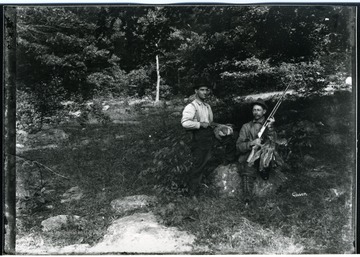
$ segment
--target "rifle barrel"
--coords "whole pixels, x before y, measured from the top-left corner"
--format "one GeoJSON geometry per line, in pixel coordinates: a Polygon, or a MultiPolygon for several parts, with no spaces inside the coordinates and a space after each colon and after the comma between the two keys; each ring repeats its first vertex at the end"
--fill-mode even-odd
{"type": "Polygon", "coordinates": [[[286,93],[286,92],[290,86],[292,84],[289,84],[283,92],[280,98],[274,107],[272,111],[268,117],[272,117],[279,107],[286,93]]]}

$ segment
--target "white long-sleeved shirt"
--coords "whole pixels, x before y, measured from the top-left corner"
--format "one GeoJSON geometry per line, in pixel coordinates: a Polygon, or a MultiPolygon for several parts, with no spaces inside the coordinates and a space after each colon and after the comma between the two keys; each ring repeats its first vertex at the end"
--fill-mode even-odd
{"type": "Polygon", "coordinates": [[[209,104],[200,101],[200,100],[196,99],[189,104],[184,108],[182,115],[181,123],[184,128],[189,129],[199,129],[200,127],[200,122],[204,122],[211,123],[213,120],[213,115],[212,110],[209,104]]]}

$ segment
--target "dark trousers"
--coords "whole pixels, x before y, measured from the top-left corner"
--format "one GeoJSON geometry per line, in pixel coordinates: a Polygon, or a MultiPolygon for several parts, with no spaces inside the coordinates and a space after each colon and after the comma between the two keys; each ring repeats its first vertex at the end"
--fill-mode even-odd
{"type": "MultiPolygon", "coordinates": [[[[209,175],[212,170],[210,169],[206,169],[207,164],[208,164],[212,157],[213,147],[215,143],[215,139],[213,129],[209,128],[205,129],[200,129],[193,132],[193,138],[192,142],[191,149],[193,160],[193,165],[189,173],[188,182],[188,186],[190,194],[195,195],[199,193],[202,178],[209,175]]],[[[234,136],[224,137],[219,143],[225,147],[225,153],[224,160],[230,162],[236,160],[236,147],[235,142],[237,137],[233,135],[234,136]]]]}
{"type": "Polygon", "coordinates": [[[204,168],[211,158],[212,154],[212,150],[214,141],[214,137],[213,130],[210,128],[204,129],[202,128],[193,132],[193,136],[191,144],[191,151],[193,159],[193,166],[189,172],[188,179],[188,186],[190,195],[195,195],[199,193],[200,185],[203,174],[204,168]]]}
{"type": "Polygon", "coordinates": [[[253,166],[248,166],[248,162],[240,163],[240,175],[242,176],[246,176],[255,178],[257,177],[258,169],[258,165],[259,167],[258,161],[256,161],[253,166]]]}
{"type": "Polygon", "coordinates": [[[237,157],[236,142],[239,133],[235,131],[234,132],[233,134],[229,136],[223,137],[219,143],[223,148],[224,146],[224,154],[223,159],[225,163],[228,163],[233,162],[237,160],[237,157]]]}

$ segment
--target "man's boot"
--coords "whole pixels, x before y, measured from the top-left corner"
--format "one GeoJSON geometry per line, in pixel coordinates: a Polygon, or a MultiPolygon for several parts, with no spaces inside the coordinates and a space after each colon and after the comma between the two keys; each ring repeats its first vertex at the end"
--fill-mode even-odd
{"type": "Polygon", "coordinates": [[[269,178],[269,169],[265,169],[265,170],[258,172],[260,173],[260,177],[264,180],[268,180],[269,178]]]}
{"type": "Polygon", "coordinates": [[[254,178],[249,176],[243,176],[242,179],[242,186],[244,197],[244,201],[246,205],[248,205],[252,199],[253,190],[254,182],[254,178]]]}

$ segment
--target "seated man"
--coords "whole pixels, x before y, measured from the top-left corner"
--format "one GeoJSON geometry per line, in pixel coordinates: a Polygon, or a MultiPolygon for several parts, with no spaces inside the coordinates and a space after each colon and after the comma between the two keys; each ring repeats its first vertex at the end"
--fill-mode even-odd
{"type": "Polygon", "coordinates": [[[274,145],[276,134],[273,127],[275,120],[271,116],[269,124],[262,137],[263,139],[258,138],[258,133],[266,120],[265,115],[267,111],[268,107],[263,100],[259,98],[259,99],[253,102],[252,105],[253,120],[243,125],[240,131],[236,144],[237,149],[240,153],[239,161],[240,165],[240,173],[242,180],[242,188],[246,205],[251,201],[254,182],[261,165],[260,175],[264,180],[268,179],[268,170],[263,166],[268,166],[271,159],[267,160],[265,165],[263,160],[259,157],[259,150],[251,160],[248,159],[253,147],[258,150],[268,144],[274,145]]]}

